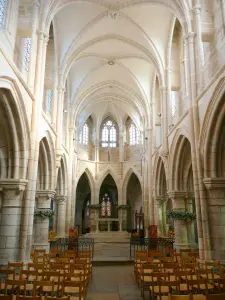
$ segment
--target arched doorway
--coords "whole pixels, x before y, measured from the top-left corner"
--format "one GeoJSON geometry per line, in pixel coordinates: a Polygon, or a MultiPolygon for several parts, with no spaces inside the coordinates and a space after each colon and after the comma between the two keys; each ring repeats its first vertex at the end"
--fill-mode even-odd
{"type": "Polygon", "coordinates": [[[137,224],[136,223],[135,216],[136,212],[140,212],[142,208],[142,190],[140,182],[138,178],[135,173],[132,173],[129,179],[127,187],[127,205],[131,206],[130,207],[129,211],[128,209],[127,222],[127,226],[128,230],[136,229],[137,224]]]}
{"type": "MultiPolygon", "coordinates": [[[[99,196],[99,204],[101,205],[100,216],[102,218],[110,218],[115,219],[113,218],[118,218],[118,192],[116,184],[113,178],[110,174],[108,174],[103,181],[101,185],[99,196]]],[[[110,231],[117,231],[118,229],[118,222],[114,220],[113,219],[110,225],[110,231]]],[[[101,222],[99,227],[100,231],[107,231],[108,229],[108,223],[103,221],[101,222]]]]}
{"type": "Polygon", "coordinates": [[[89,212],[88,205],[90,204],[91,198],[91,192],[90,185],[88,177],[86,173],[83,173],[78,182],[76,192],[76,199],[75,220],[75,226],[78,226],[79,230],[79,233],[85,234],[88,230],[89,224],[89,212]]]}

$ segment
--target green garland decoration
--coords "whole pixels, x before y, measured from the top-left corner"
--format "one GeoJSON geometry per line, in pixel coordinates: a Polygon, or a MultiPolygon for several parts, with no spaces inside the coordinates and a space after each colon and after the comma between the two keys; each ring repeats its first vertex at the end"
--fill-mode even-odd
{"type": "Polygon", "coordinates": [[[120,205],[119,204],[118,209],[128,209],[132,207],[129,205],[120,205]]]}
{"type": "Polygon", "coordinates": [[[89,209],[97,209],[101,208],[101,204],[91,204],[87,206],[89,209]]]}
{"type": "Polygon", "coordinates": [[[169,219],[180,220],[195,220],[196,218],[196,213],[184,211],[172,210],[170,210],[166,212],[167,216],[169,219]]]}
{"type": "Polygon", "coordinates": [[[34,213],[34,217],[40,217],[42,221],[47,218],[50,219],[54,216],[54,211],[50,209],[35,209],[34,213]]]}

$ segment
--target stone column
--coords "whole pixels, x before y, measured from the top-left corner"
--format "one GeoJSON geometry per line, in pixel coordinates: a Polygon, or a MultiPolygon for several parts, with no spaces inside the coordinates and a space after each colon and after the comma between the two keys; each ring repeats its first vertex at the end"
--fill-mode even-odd
{"type": "Polygon", "coordinates": [[[201,9],[200,5],[196,5],[193,9],[195,18],[196,33],[197,59],[198,77],[198,92],[200,92],[204,87],[203,66],[204,68],[204,52],[202,40],[201,20],[201,9]]]}
{"type": "MultiPolygon", "coordinates": [[[[49,231],[49,218],[42,219],[39,217],[35,217],[34,224],[34,246],[37,248],[41,249],[45,249],[48,254],[49,251],[48,233],[49,231]]],[[[44,212],[50,209],[50,203],[52,198],[54,197],[55,191],[45,190],[37,190],[36,192],[37,204],[36,209],[37,209],[44,212]]]]}
{"type": "Polygon", "coordinates": [[[98,209],[94,208],[90,208],[90,232],[96,232],[94,231],[98,232],[98,222],[96,222],[96,217],[98,220],[98,209]]]}
{"type": "Polygon", "coordinates": [[[166,225],[164,221],[164,215],[165,211],[164,207],[168,199],[165,195],[159,195],[154,197],[155,199],[156,204],[158,208],[158,225],[159,233],[161,236],[165,236],[166,230],[165,225],[166,225]]]}
{"type": "Polygon", "coordinates": [[[32,27],[31,44],[30,51],[31,55],[30,56],[29,66],[28,77],[28,85],[33,93],[34,88],[35,70],[36,61],[37,55],[37,30],[38,16],[40,4],[38,0],[34,0],[33,3],[33,8],[32,27]]]}
{"type": "Polygon", "coordinates": [[[65,233],[66,226],[65,228],[66,222],[66,199],[67,197],[62,195],[58,195],[56,198],[58,208],[57,219],[57,236],[65,237],[65,233]]]}
{"type": "Polygon", "coordinates": [[[22,202],[23,194],[28,180],[12,179],[0,180],[1,203],[2,202],[1,208],[0,239],[0,265],[6,265],[10,261],[15,261],[19,259],[20,247],[20,228],[22,217],[22,212],[23,200],[22,202]]]}
{"type": "Polygon", "coordinates": [[[225,178],[205,178],[204,181],[205,185],[208,190],[208,206],[209,218],[210,232],[212,255],[212,259],[220,260],[224,265],[225,261],[225,178]]]}
{"type": "MultiPolygon", "coordinates": [[[[185,220],[176,220],[175,218],[174,222],[175,236],[175,245],[174,245],[177,250],[179,250],[183,248],[189,248],[188,240],[187,225],[187,221],[185,220]]],[[[169,197],[172,199],[173,209],[175,211],[183,211],[183,213],[186,209],[185,201],[186,193],[184,192],[174,191],[169,193],[169,197]]]]}
{"type": "MultiPolygon", "coordinates": [[[[188,238],[189,244],[191,248],[197,248],[197,246],[195,240],[195,232],[194,221],[192,220],[188,220],[187,223],[188,234],[188,238]]],[[[188,193],[187,198],[187,203],[186,201],[187,207],[187,211],[193,213],[193,205],[194,193],[188,193]]]]}

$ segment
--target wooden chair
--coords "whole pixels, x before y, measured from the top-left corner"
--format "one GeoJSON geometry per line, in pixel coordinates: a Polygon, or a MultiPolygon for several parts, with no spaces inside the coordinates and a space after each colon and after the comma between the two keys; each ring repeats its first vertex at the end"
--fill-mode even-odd
{"type": "Polygon", "coordinates": [[[39,296],[25,296],[17,295],[16,300],[41,300],[41,297],[39,296]]]}
{"type": "Polygon", "coordinates": [[[170,294],[171,293],[173,289],[173,293],[180,294],[179,285],[179,281],[166,281],[160,280],[158,284],[159,286],[159,291],[157,296],[157,300],[164,300],[164,299],[168,300],[168,292],[167,292],[168,290],[170,294]],[[166,286],[166,290],[165,288],[166,286]]]}
{"type": "Polygon", "coordinates": [[[80,300],[84,300],[84,298],[86,294],[86,288],[85,281],[80,280],[78,281],[64,281],[62,285],[62,297],[70,295],[70,296],[73,295],[73,297],[74,300],[77,299],[75,297],[80,300]]]}
{"type": "Polygon", "coordinates": [[[46,295],[45,300],[70,300],[70,296],[60,297],[55,297],[47,296],[46,295]]]}
{"type": "Polygon", "coordinates": [[[54,289],[55,285],[54,281],[35,281],[34,284],[33,292],[33,296],[42,296],[43,294],[50,293],[51,296],[54,296],[54,289]]]}
{"type": "Polygon", "coordinates": [[[148,291],[149,289],[150,284],[152,281],[152,277],[151,279],[152,272],[160,272],[161,270],[157,265],[153,264],[148,264],[146,263],[141,265],[140,274],[139,272],[137,280],[138,286],[142,287],[141,288],[141,292],[143,296],[143,291],[147,289],[148,291]]]}
{"type": "MultiPolygon", "coordinates": [[[[152,299],[155,299],[155,295],[156,296],[160,293],[159,290],[161,290],[161,293],[166,294],[167,294],[171,291],[170,290],[168,286],[161,286],[160,283],[161,280],[165,282],[168,281],[169,281],[169,277],[170,277],[169,273],[163,272],[152,272],[151,276],[151,280],[150,287],[149,287],[152,299]]],[[[144,296],[144,293],[143,294],[144,296]]]]}
{"type": "Polygon", "coordinates": [[[165,272],[174,273],[178,268],[179,270],[179,264],[177,263],[163,263],[163,266],[162,267],[165,272]]]}
{"type": "Polygon", "coordinates": [[[11,294],[19,294],[23,293],[24,297],[26,294],[26,281],[24,280],[14,280],[6,279],[5,286],[5,293],[6,295],[10,293],[11,294]]]}
{"type": "Polygon", "coordinates": [[[45,271],[44,274],[44,280],[49,281],[54,281],[55,285],[54,286],[54,292],[58,293],[60,289],[60,284],[62,280],[63,282],[64,276],[64,274],[60,274],[60,272],[54,271],[45,271]]]}
{"type": "Polygon", "coordinates": [[[218,289],[219,293],[225,293],[225,279],[218,279],[216,280],[215,281],[215,287],[218,289]]]}
{"type": "Polygon", "coordinates": [[[191,300],[191,295],[174,295],[168,294],[168,300],[191,300]]]}
{"type": "Polygon", "coordinates": [[[187,280],[188,290],[191,294],[197,294],[199,299],[200,300],[201,300],[201,298],[204,300],[205,298],[206,297],[200,297],[203,293],[204,291],[204,294],[208,294],[208,289],[209,291],[208,284],[209,284],[207,280],[205,279],[198,279],[196,280],[187,280]]]}
{"type": "Polygon", "coordinates": [[[1,269],[0,267],[0,275],[4,275],[2,276],[1,276],[3,280],[2,279],[1,286],[4,287],[4,283],[6,279],[10,279],[14,280],[15,278],[15,274],[16,274],[14,269],[1,269]]]}
{"type": "Polygon", "coordinates": [[[206,300],[224,300],[225,298],[225,293],[221,294],[210,294],[206,295],[206,300]]]}
{"type": "Polygon", "coordinates": [[[24,267],[24,263],[22,262],[8,262],[8,268],[10,269],[14,269],[16,271],[17,275],[16,274],[15,279],[19,279],[19,276],[18,276],[23,268],[24,267]]]}
{"type": "Polygon", "coordinates": [[[0,295],[0,300],[11,300],[12,298],[12,296],[10,295],[0,295]]]}
{"type": "Polygon", "coordinates": [[[41,274],[40,276],[37,270],[22,270],[20,274],[20,280],[26,280],[27,284],[26,285],[26,289],[28,292],[32,292],[33,290],[33,283],[36,281],[42,280],[43,275],[41,272],[42,276],[41,274]]]}

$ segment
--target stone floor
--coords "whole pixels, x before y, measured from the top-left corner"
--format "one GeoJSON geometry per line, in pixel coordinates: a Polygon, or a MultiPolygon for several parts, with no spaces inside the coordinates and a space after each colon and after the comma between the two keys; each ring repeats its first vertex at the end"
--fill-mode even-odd
{"type": "Polygon", "coordinates": [[[134,269],[133,265],[118,265],[114,266],[93,266],[93,277],[92,282],[90,282],[87,295],[86,300],[140,300],[142,299],[140,291],[137,287],[135,282],[134,275],[133,271],[134,269]]]}

